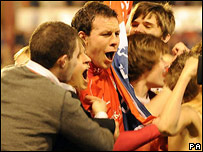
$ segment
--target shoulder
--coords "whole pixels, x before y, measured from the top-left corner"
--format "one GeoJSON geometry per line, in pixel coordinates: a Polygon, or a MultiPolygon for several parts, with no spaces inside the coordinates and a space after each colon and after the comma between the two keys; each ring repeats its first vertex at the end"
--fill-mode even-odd
{"type": "Polygon", "coordinates": [[[13,65],[10,65],[6,66],[1,69],[1,74],[9,71],[13,70],[16,66],[12,64],[13,65]]]}
{"type": "Polygon", "coordinates": [[[187,115],[194,114],[198,113],[197,112],[193,107],[187,104],[182,104],[181,108],[181,112],[184,112],[185,114],[188,113],[187,115]]]}
{"type": "Polygon", "coordinates": [[[17,65],[19,66],[15,65],[9,65],[7,66],[2,69],[1,70],[1,74],[2,78],[10,78],[12,79],[14,77],[19,77],[33,73],[27,69],[25,65],[17,65]]]}
{"type": "Polygon", "coordinates": [[[66,108],[69,109],[71,111],[75,109],[75,110],[79,108],[80,108],[81,104],[81,103],[77,95],[73,92],[66,90],[65,89],[65,94],[63,102],[63,105],[66,110],[66,108]]]}
{"type": "Polygon", "coordinates": [[[200,114],[192,107],[187,105],[182,105],[181,114],[182,112],[185,118],[186,120],[187,118],[187,128],[191,135],[194,136],[198,136],[199,133],[197,132],[201,132],[202,128],[202,118],[200,114]]]}
{"type": "Polygon", "coordinates": [[[183,104],[181,108],[181,113],[182,113],[186,116],[188,116],[186,117],[192,120],[190,121],[193,121],[197,119],[201,119],[199,113],[196,109],[191,106],[187,104],[183,104]]]}

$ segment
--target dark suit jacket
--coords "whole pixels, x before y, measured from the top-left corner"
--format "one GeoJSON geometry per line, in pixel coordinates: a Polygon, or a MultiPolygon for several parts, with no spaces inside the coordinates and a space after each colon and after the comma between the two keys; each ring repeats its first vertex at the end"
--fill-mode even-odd
{"type": "MultiPolygon", "coordinates": [[[[53,151],[60,150],[58,151],[73,150],[79,151],[83,150],[81,149],[76,145],[73,145],[71,142],[71,145],[64,136],[60,134],[56,139],[55,146],[54,144],[53,151]],[[71,150],[70,148],[71,146],[71,150]]],[[[112,133],[113,134],[114,134],[115,128],[115,121],[113,119],[99,118],[92,118],[90,113],[83,108],[82,103],[81,106],[86,114],[87,114],[89,118],[90,118],[94,121],[98,123],[101,127],[108,128],[112,133]]],[[[72,93],[72,97],[74,98],[78,98],[78,97],[74,92],[70,92],[72,93]]]]}
{"type": "Polygon", "coordinates": [[[66,145],[71,145],[66,149],[78,149],[79,146],[83,150],[112,150],[114,142],[113,135],[108,129],[100,127],[97,123],[88,118],[88,117],[81,107],[81,103],[73,94],[54,83],[47,78],[31,71],[25,66],[13,66],[2,69],[1,74],[1,138],[1,151],[48,151],[53,150],[59,133],[63,134],[67,141],[66,145]]]}

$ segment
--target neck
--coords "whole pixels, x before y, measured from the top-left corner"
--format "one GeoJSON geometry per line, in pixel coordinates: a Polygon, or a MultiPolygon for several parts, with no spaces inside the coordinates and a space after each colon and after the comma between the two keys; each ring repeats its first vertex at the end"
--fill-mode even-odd
{"type": "Polygon", "coordinates": [[[60,81],[60,76],[58,71],[57,68],[53,67],[47,70],[51,71],[60,81]]]}
{"type": "Polygon", "coordinates": [[[100,73],[104,70],[101,68],[96,67],[96,65],[92,62],[89,63],[90,67],[89,70],[91,74],[96,75],[102,74],[100,73]]]}
{"type": "Polygon", "coordinates": [[[137,95],[135,96],[138,96],[142,98],[147,98],[148,94],[148,92],[149,88],[147,87],[146,82],[144,79],[142,79],[135,81],[131,82],[132,87],[133,86],[135,94],[137,95]]]}

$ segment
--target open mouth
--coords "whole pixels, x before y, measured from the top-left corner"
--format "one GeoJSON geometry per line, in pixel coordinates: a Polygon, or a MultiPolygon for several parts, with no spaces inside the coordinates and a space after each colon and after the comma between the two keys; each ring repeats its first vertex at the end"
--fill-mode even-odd
{"type": "Polygon", "coordinates": [[[112,60],[115,52],[109,52],[105,53],[106,57],[110,60],[112,60]]]}
{"type": "Polygon", "coordinates": [[[88,69],[87,69],[82,73],[84,74],[82,74],[84,79],[86,80],[87,79],[87,75],[88,69]]]}

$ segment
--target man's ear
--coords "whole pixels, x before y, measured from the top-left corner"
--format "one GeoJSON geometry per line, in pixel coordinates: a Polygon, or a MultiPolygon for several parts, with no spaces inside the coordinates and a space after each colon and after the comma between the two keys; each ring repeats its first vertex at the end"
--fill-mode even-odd
{"type": "Polygon", "coordinates": [[[68,57],[65,53],[65,55],[63,55],[57,60],[57,64],[60,68],[64,68],[68,63],[68,57]]]}
{"type": "Polygon", "coordinates": [[[79,30],[78,35],[84,42],[85,44],[86,45],[88,37],[85,33],[86,32],[80,31],[79,30]]]}
{"type": "Polygon", "coordinates": [[[165,43],[167,43],[171,37],[171,35],[169,34],[164,38],[166,39],[162,38],[162,41],[165,43]]]}

